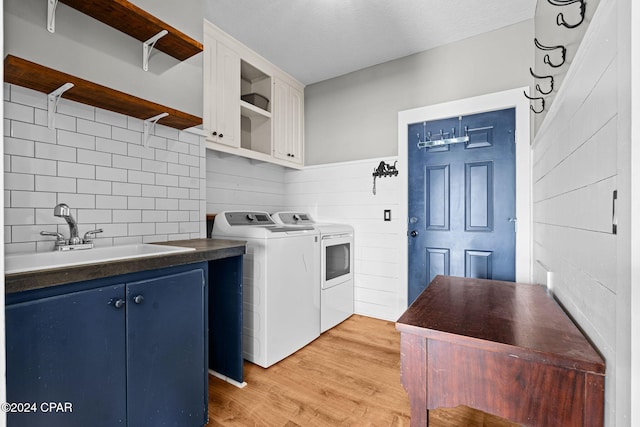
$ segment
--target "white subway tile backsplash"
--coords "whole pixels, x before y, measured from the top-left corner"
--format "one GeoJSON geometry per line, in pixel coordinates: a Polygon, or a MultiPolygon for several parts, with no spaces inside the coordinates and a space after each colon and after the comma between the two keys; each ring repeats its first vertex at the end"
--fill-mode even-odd
{"type": "Polygon", "coordinates": [[[122,128],[117,127],[113,127],[112,130],[112,136],[111,136],[114,140],[121,141],[133,144],[142,144],[142,135],[140,132],[122,128]]]}
{"type": "Polygon", "coordinates": [[[96,108],[88,105],[76,102],[61,98],[58,104],[57,108],[57,112],[78,118],[90,120],[95,120],[95,114],[96,108]]]}
{"type": "Polygon", "coordinates": [[[95,142],[96,138],[90,135],[75,133],[75,132],[62,129],[58,128],[57,133],[57,143],[61,145],[92,150],[96,149],[95,148],[95,142]]]}
{"type": "Polygon", "coordinates": [[[143,171],[166,174],[168,169],[167,163],[159,161],[147,159],[142,159],[142,169],[143,171]]]}
{"type": "Polygon", "coordinates": [[[100,109],[96,109],[95,119],[97,123],[102,123],[114,126],[126,128],[127,126],[127,116],[114,112],[106,110],[100,109]]]}
{"type": "Polygon", "coordinates": [[[180,164],[175,164],[172,163],[168,164],[168,174],[173,175],[188,176],[190,175],[189,166],[184,165],[180,164]]]}
{"type": "Polygon", "coordinates": [[[16,191],[11,191],[10,200],[10,208],[42,208],[49,207],[53,208],[57,203],[57,197],[56,193],[42,192],[16,191]]]}
{"type": "Polygon", "coordinates": [[[150,172],[145,172],[130,170],[128,173],[128,181],[133,183],[146,184],[150,185],[155,183],[155,174],[150,172]]]}
{"type": "Polygon", "coordinates": [[[155,224],[153,223],[128,223],[128,235],[142,235],[140,236],[148,235],[152,235],[156,233],[155,224]]]}
{"type": "Polygon", "coordinates": [[[155,210],[142,210],[142,222],[148,223],[149,222],[166,222],[168,217],[167,211],[155,210]]]}
{"type": "Polygon", "coordinates": [[[167,196],[170,198],[180,199],[184,199],[189,198],[189,189],[187,188],[175,187],[167,187],[167,196]]]}
{"type": "Polygon", "coordinates": [[[125,156],[127,155],[128,144],[123,142],[111,140],[111,139],[100,138],[98,137],[95,141],[95,147],[96,151],[104,152],[108,153],[119,154],[125,156]]]}
{"type": "Polygon", "coordinates": [[[69,162],[76,162],[77,157],[75,148],[69,147],[53,144],[48,143],[36,142],[35,145],[35,157],[42,159],[59,160],[69,162]]]}
{"type": "Polygon", "coordinates": [[[97,180],[77,179],[77,193],[98,194],[104,194],[108,195],[112,194],[112,182],[103,180],[97,180]]]}
{"type": "Polygon", "coordinates": [[[4,154],[16,155],[30,157],[34,157],[35,153],[35,142],[33,141],[22,140],[9,137],[4,137],[4,154]]]}
{"type": "MultiPolygon", "coordinates": [[[[58,194],[58,199],[57,203],[65,203],[70,206],[72,210],[80,208],[94,209],[96,206],[96,195],[92,194],[87,194],[67,193],[59,191],[58,194]]],[[[51,205],[52,209],[56,205],[51,205]]]]}
{"type": "Polygon", "coordinates": [[[56,143],[56,134],[55,130],[52,130],[45,126],[40,126],[29,123],[17,121],[11,121],[10,128],[10,137],[35,141],[48,142],[54,144],[56,143]]]}
{"type": "Polygon", "coordinates": [[[34,108],[29,106],[14,103],[6,102],[4,104],[4,119],[15,120],[30,123],[34,123],[34,108]]]}
{"type": "Polygon", "coordinates": [[[63,189],[68,192],[76,192],[76,179],[72,178],[59,177],[55,177],[40,175],[35,175],[35,190],[43,192],[55,192],[59,190],[59,189],[63,189]]]}
{"type": "Polygon", "coordinates": [[[138,158],[151,159],[155,159],[155,148],[149,147],[145,147],[140,145],[128,144],[128,156],[138,158]]]}
{"type": "Polygon", "coordinates": [[[140,184],[123,183],[119,182],[113,182],[112,185],[112,195],[129,196],[142,196],[142,188],[140,184]]]}
{"type": "Polygon", "coordinates": [[[34,175],[17,173],[5,172],[4,176],[5,184],[5,190],[13,190],[34,191],[35,189],[34,175]]]}
{"type": "Polygon", "coordinates": [[[113,154],[112,157],[112,166],[116,168],[128,169],[131,170],[141,170],[141,159],[139,158],[130,157],[122,155],[117,155],[113,154]]]}
{"type": "Polygon", "coordinates": [[[155,156],[155,160],[161,161],[167,163],[178,163],[179,159],[179,153],[167,151],[167,150],[156,149],[155,156]]]}
{"type": "Polygon", "coordinates": [[[156,209],[155,199],[148,197],[133,197],[129,196],[128,199],[128,209],[156,209]]]}
{"type": "Polygon", "coordinates": [[[85,164],[97,165],[109,167],[112,165],[112,155],[109,153],[105,153],[91,150],[77,149],[77,162],[85,164]]]}
{"type": "Polygon", "coordinates": [[[142,222],[142,211],[133,209],[125,210],[115,209],[117,210],[113,210],[113,223],[131,223],[142,222]]]}
{"type": "Polygon", "coordinates": [[[163,198],[167,197],[168,191],[167,192],[168,187],[152,185],[142,185],[142,195],[146,197],[163,198]]]}
{"type": "Polygon", "coordinates": [[[177,187],[178,185],[178,176],[160,174],[156,174],[155,180],[155,184],[158,185],[170,187],[177,187]]]}
{"type": "Polygon", "coordinates": [[[96,195],[96,203],[95,208],[100,209],[116,209],[120,210],[122,209],[126,210],[128,207],[128,201],[127,196],[98,195],[96,195]]]}
{"type": "Polygon", "coordinates": [[[77,178],[91,179],[95,179],[95,166],[76,163],[57,161],[57,172],[58,176],[72,177],[77,178]]]}
{"type": "Polygon", "coordinates": [[[57,231],[68,235],[68,224],[53,215],[53,208],[58,203],[67,203],[78,222],[80,234],[99,227],[106,230],[95,239],[96,246],[105,246],[204,237],[205,200],[203,194],[193,188],[204,177],[205,151],[199,137],[159,125],[149,139],[149,148],[142,145],[142,120],[62,99],[56,115],[56,130],[48,130],[47,125],[46,95],[5,83],[5,136],[4,141],[5,183],[5,251],[9,253],[53,250],[54,240],[38,235],[41,230],[57,231]]]}
{"type": "Polygon", "coordinates": [[[98,137],[107,138],[111,138],[112,131],[112,127],[109,125],[88,120],[82,119],[77,119],[76,129],[78,133],[91,135],[98,137]]]}
{"type": "Polygon", "coordinates": [[[29,174],[48,175],[55,176],[57,173],[57,161],[17,156],[11,156],[11,164],[10,168],[11,172],[29,174]]]}
{"type": "Polygon", "coordinates": [[[127,182],[127,169],[122,169],[108,168],[100,166],[96,166],[96,179],[103,181],[112,181],[127,182]]]}
{"type": "Polygon", "coordinates": [[[8,91],[10,93],[9,98],[12,103],[20,104],[47,110],[47,99],[46,94],[15,85],[7,85],[11,87],[5,89],[5,96],[8,91]]]}
{"type": "Polygon", "coordinates": [[[9,209],[5,208],[4,213],[4,219],[6,224],[21,225],[36,224],[35,217],[35,209],[31,208],[17,208],[9,209]]]}

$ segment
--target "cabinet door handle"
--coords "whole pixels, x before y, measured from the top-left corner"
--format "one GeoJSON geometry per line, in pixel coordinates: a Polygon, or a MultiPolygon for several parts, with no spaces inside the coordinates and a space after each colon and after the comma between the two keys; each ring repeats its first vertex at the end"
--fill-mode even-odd
{"type": "Polygon", "coordinates": [[[125,300],[121,299],[113,299],[110,302],[116,309],[120,309],[124,307],[125,303],[125,300]]]}
{"type": "Polygon", "coordinates": [[[220,132],[219,137],[222,138],[223,136],[222,132],[221,134],[220,132]]]}
{"type": "Polygon", "coordinates": [[[143,295],[136,295],[133,299],[134,303],[139,304],[141,304],[144,300],[144,299],[143,295]]]}
{"type": "Polygon", "coordinates": [[[217,134],[217,133],[215,130],[213,133],[212,131],[212,136],[216,136],[217,134]]]}

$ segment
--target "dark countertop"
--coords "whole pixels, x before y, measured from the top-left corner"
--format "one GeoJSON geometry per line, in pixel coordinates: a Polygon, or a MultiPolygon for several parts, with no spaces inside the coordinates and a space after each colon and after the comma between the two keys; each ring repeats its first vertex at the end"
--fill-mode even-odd
{"type": "Polygon", "coordinates": [[[59,285],[143,271],[156,269],[237,256],[245,254],[247,242],[235,240],[211,239],[191,239],[163,242],[154,244],[195,248],[194,252],[190,251],[119,260],[96,264],[88,264],[5,275],[5,293],[8,294],[59,285]]]}

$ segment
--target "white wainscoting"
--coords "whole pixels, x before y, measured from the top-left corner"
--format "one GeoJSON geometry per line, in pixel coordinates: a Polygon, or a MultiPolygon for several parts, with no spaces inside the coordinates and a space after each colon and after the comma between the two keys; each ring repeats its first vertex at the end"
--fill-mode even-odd
{"type": "Polygon", "coordinates": [[[603,355],[607,363],[606,394],[606,425],[614,425],[616,406],[616,295],[618,290],[617,261],[619,255],[616,235],[612,234],[612,195],[618,184],[618,106],[617,99],[618,87],[616,14],[611,2],[602,2],[563,84],[534,141],[532,177],[533,185],[533,225],[534,281],[544,284],[551,273],[553,280],[553,292],[603,355]]]}
{"type": "Polygon", "coordinates": [[[308,211],[319,221],[347,223],[355,228],[355,267],[355,312],[366,316],[395,321],[406,308],[406,285],[400,283],[400,247],[406,244],[406,229],[403,219],[398,215],[400,183],[400,177],[377,178],[377,195],[372,194],[373,182],[372,173],[382,160],[393,165],[397,157],[381,158],[309,167],[302,171],[286,170],[286,202],[290,209],[308,211]],[[384,221],[384,209],[391,209],[391,221],[384,221]]]}
{"type": "Polygon", "coordinates": [[[401,285],[399,277],[400,247],[406,244],[406,230],[398,213],[399,177],[386,177],[377,180],[377,195],[372,194],[373,181],[372,174],[381,161],[393,164],[397,158],[393,157],[308,167],[304,170],[291,170],[280,166],[251,161],[241,157],[219,154],[207,149],[207,213],[216,213],[226,210],[258,210],[270,212],[285,210],[299,210],[309,212],[319,221],[347,223],[355,228],[354,272],[355,276],[355,313],[382,319],[395,321],[406,308],[406,285],[401,285]],[[385,222],[383,217],[385,209],[391,209],[392,221],[385,222]]]}

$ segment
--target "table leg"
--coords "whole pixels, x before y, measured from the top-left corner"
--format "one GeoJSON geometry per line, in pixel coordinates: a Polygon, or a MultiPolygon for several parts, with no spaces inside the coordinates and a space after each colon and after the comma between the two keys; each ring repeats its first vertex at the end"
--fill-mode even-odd
{"type": "Polygon", "coordinates": [[[406,333],[401,333],[401,382],[408,394],[411,410],[411,427],[421,427],[428,426],[427,393],[427,340],[423,337],[418,336],[406,333]]]}

